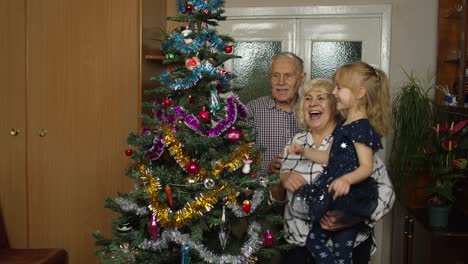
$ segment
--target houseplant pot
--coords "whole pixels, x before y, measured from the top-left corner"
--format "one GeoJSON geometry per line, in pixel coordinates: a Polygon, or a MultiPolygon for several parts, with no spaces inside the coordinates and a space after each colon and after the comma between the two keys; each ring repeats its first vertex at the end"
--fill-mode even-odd
{"type": "Polygon", "coordinates": [[[424,80],[418,79],[414,75],[403,70],[406,78],[394,96],[392,102],[392,117],[394,133],[391,145],[391,149],[389,163],[389,173],[392,179],[397,197],[402,202],[404,206],[411,207],[425,207],[427,204],[427,198],[421,190],[425,190],[431,179],[427,169],[427,164],[425,160],[421,158],[424,153],[424,148],[428,146],[430,129],[434,123],[434,105],[429,93],[433,86],[433,75],[428,74],[428,77],[424,80]]]}
{"type": "Polygon", "coordinates": [[[445,206],[429,206],[428,209],[428,224],[432,227],[442,228],[446,228],[448,226],[449,216],[451,209],[451,207],[445,206]]]}

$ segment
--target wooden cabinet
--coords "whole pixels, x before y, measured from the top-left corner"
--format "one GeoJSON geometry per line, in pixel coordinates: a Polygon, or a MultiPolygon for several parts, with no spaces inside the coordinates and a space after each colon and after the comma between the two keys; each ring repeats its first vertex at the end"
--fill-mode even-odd
{"type": "MultiPolygon", "coordinates": [[[[464,106],[465,95],[468,91],[467,87],[468,79],[466,72],[467,68],[468,56],[467,41],[468,19],[467,0],[439,0],[438,25],[438,49],[437,64],[436,83],[439,85],[446,85],[452,94],[457,96],[458,102],[458,106],[464,106]]],[[[436,90],[436,102],[442,105],[445,101],[445,95],[441,90],[436,90]]]]}
{"type": "Polygon", "coordinates": [[[133,187],[133,183],[124,173],[130,161],[124,154],[128,132],[137,130],[139,125],[138,114],[140,110],[141,62],[141,1],[113,0],[0,0],[0,109],[0,205],[2,209],[12,247],[58,247],[67,249],[70,264],[89,263],[99,263],[94,255],[95,247],[91,233],[99,229],[105,234],[110,235],[111,211],[104,208],[104,199],[108,196],[115,197],[117,192],[127,192],[133,187]]]}
{"type": "Polygon", "coordinates": [[[409,209],[407,217],[405,217],[404,244],[405,251],[404,264],[419,264],[417,263],[434,264],[444,263],[447,264],[468,264],[468,252],[465,247],[468,243],[468,228],[466,224],[468,220],[458,209],[453,210],[449,218],[449,223],[447,228],[433,228],[428,225],[427,208],[409,209]]]}
{"type": "Polygon", "coordinates": [[[26,22],[26,8],[25,1],[0,0],[0,59],[0,104],[0,208],[2,208],[8,236],[13,247],[26,247],[28,243],[27,238],[28,234],[27,217],[27,195],[26,140],[25,130],[27,121],[26,116],[26,36],[25,32],[26,22]]]}

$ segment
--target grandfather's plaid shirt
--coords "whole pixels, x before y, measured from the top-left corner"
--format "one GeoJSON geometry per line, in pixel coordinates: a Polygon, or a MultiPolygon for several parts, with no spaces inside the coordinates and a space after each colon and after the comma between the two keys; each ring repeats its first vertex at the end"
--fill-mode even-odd
{"type": "MultiPolygon", "coordinates": [[[[385,166],[381,159],[376,155],[374,155],[374,165],[373,172],[371,176],[375,179],[378,185],[378,193],[379,195],[377,207],[366,224],[373,229],[374,224],[390,211],[393,205],[395,198],[392,185],[385,166]]],[[[305,246],[305,242],[310,229],[310,223],[307,219],[307,211],[303,211],[307,206],[297,207],[297,200],[294,204],[294,211],[291,205],[292,193],[287,192],[287,196],[288,202],[285,208],[285,238],[288,243],[300,246],[305,246]]],[[[314,183],[323,170],[323,165],[311,161],[306,159],[300,155],[291,155],[284,153],[284,157],[282,165],[281,172],[285,172],[296,171],[301,174],[308,183],[314,183]]],[[[291,142],[308,148],[317,149],[313,142],[312,136],[310,132],[302,132],[294,136],[291,142]]],[[[357,246],[368,238],[370,234],[367,232],[358,233],[354,247],[357,246]]],[[[317,150],[327,150],[332,140],[332,136],[330,135],[323,140],[317,150]]]]}
{"type": "Polygon", "coordinates": [[[272,96],[264,96],[251,101],[246,104],[249,114],[253,119],[249,120],[248,124],[256,128],[256,144],[260,146],[263,151],[261,157],[261,169],[256,173],[263,176],[267,174],[269,164],[274,157],[282,152],[287,143],[293,136],[301,131],[298,126],[296,121],[294,112],[287,112],[281,109],[277,108],[274,100],[272,96]]]}

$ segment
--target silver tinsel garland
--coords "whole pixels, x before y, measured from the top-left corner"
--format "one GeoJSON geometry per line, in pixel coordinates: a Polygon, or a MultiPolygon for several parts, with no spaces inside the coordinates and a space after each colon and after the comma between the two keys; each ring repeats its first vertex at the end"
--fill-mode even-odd
{"type": "Polygon", "coordinates": [[[133,201],[127,198],[121,197],[119,197],[115,199],[115,203],[119,205],[122,210],[126,212],[133,212],[137,215],[144,216],[142,215],[147,215],[149,214],[149,210],[147,207],[143,207],[139,206],[133,201]]]}
{"type": "Polygon", "coordinates": [[[174,242],[180,245],[188,245],[191,249],[196,251],[201,258],[208,263],[246,263],[251,258],[253,254],[259,250],[262,244],[262,240],[259,235],[261,229],[260,225],[255,222],[253,222],[249,227],[248,231],[249,239],[245,242],[240,251],[242,253],[238,255],[218,255],[212,252],[203,245],[197,242],[191,240],[188,234],[183,234],[175,229],[164,230],[156,241],[145,239],[138,247],[143,250],[160,251],[168,247],[169,242],[174,242]]]}
{"type": "Polygon", "coordinates": [[[244,212],[240,206],[236,204],[228,204],[228,208],[230,208],[234,214],[235,215],[238,217],[245,217],[249,215],[254,212],[256,208],[260,205],[263,200],[264,190],[262,189],[260,190],[256,190],[252,196],[251,207],[250,211],[248,213],[244,212]]]}
{"type": "MultiPolygon", "coordinates": [[[[180,233],[177,229],[167,229],[162,231],[160,236],[156,241],[145,239],[143,241],[138,247],[143,250],[150,250],[154,252],[168,248],[170,241],[182,245],[186,245],[190,247],[190,249],[195,250],[201,258],[208,263],[247,263],[252,258],[253,254],[259,250],[262,244],[262,238],[258,235],[261,230],[261,226],[254,221],[249,227],[248,231],[249,239],[245,242],[240,251],[242,253],[238,255],[217,255],[198,242],[192,241],[189,235],[180,233]]],[[[248,213],[244,212],[240,206],[236,204],[227,205],[237,217],[245,217],[254,212],[258,206],[262,203],[265,191],[263,188],[255,191],[251,200],[251,209],[248,213]]],[[[137,215],[143,216],[150,213],[149,209],[146,207],[139,206],[133,201],[127,198],[119,197],[114,200],[124,212],[133,212],[137,215]]],[[[266,187],[268,180],[264,178],[259,179],[262,186],[266,187]]]]}

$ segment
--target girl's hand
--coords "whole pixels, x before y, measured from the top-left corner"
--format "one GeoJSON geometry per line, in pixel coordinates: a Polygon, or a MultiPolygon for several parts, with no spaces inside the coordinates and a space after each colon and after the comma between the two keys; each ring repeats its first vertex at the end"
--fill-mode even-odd
{"type": "Polygon", "coordinates": [[[293,154],[302,155],[304,150],[304,147],[300,145],[296,144],[292,144],[288,145],[286,150],[288,154],[293,154]]]}
{"type": "Polygon", "coordinates": [[[334,200],[339,197],[343,196],[349,193],[351,183],[350,185],[350,183],[345,176],[341,176],[333,181],[330,185],[328,191],[329,193],[333,191],[334,192],[333,196],[333,200],[334,200]]]}

